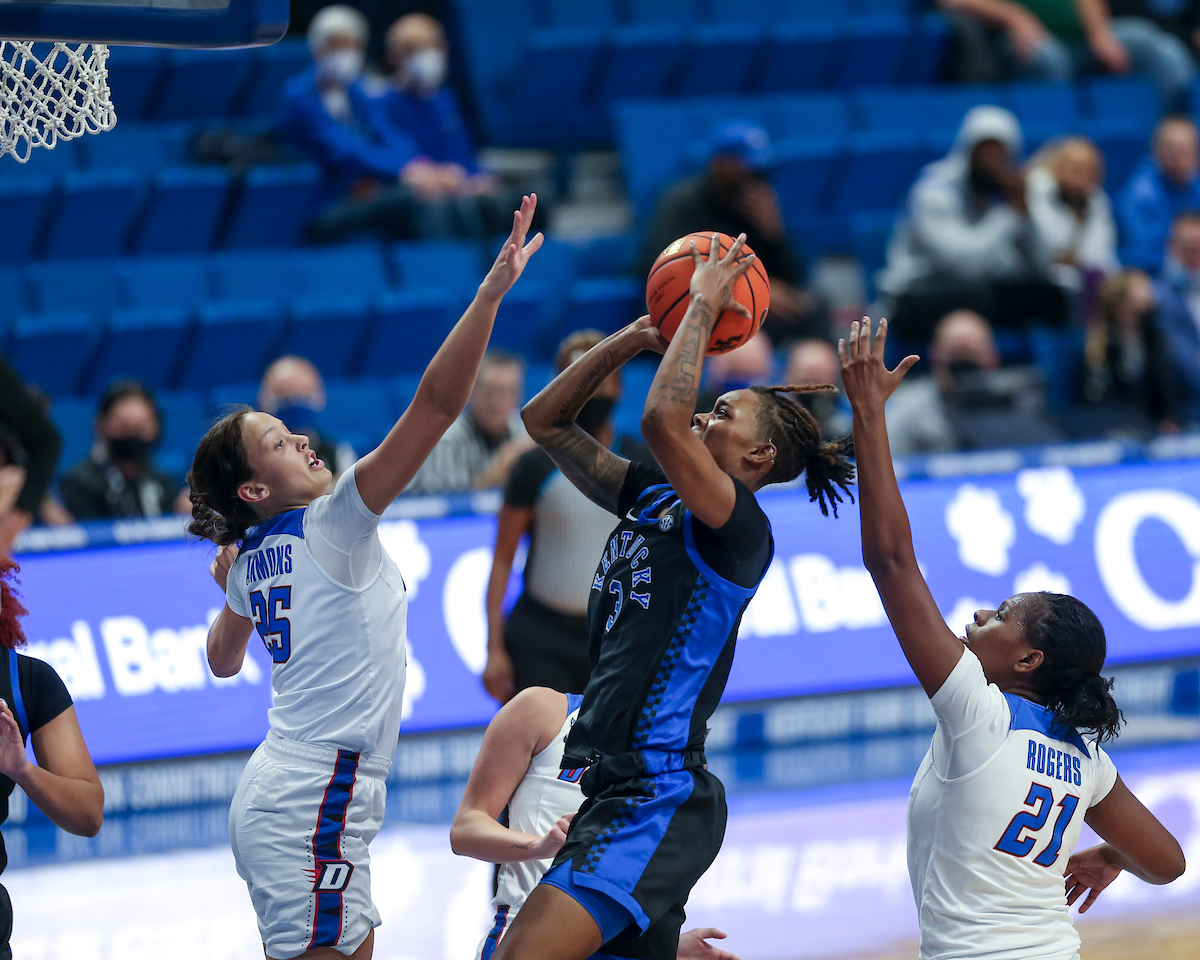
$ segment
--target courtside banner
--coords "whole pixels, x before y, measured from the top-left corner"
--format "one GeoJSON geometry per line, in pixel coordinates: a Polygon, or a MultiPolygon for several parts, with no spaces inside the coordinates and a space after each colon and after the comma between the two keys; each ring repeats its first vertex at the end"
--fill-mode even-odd
{"type": "MultiPolygon", "coordinates": [[[[1073,470],[1039,467],[997,476],[912,480],[901,485],[912,521],[917,556],[949,625],[959,634],[976,608],[993,606],[1012,593],[1043,589],[1073,593],[1094,608],[1106,626],[1111,663],[1200,655],[1200,462],[1169,462],[1073,470]]],[[[101,763],[247,749],[262,741],[270,699],[270,660],[258,636],[252,636],[245,666],[237,677],[219,680],[207,670],[204,636],[224,599],[208,575],[212,546],[175,542],[26,555],[19,558],[30,653],[52,662],[71,690],[92,755],[101,763]]],[[[846,503],[839,519],[824,518],[799,490],[776,490],[759,495],[776,535],[776,557],[742,623],[726,700],[753,699],[912,684],[912,678],[860,559],[858,507],[846,503]]],[[[487,658],[484,595],[491,562],[495,517],[485,514],[422,520],[384,520],[381,538],[405,576],[410,595],[404,731],[484,724],[495,708],[477,679],[487,658]]]]}

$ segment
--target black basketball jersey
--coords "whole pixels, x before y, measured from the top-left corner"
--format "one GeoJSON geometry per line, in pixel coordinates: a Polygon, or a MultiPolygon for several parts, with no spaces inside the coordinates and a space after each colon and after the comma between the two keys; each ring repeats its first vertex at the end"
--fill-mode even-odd
{"type": "Polygon", "coordinates": [[[761,548],[754,554],[752,570],[737,583],[713,569],[713,565],[729,570],[723,542],[688,511],[663,474],[655,468],[632,462],[618,504],[619,522],[608,541],[593,580],[589,605],[589,636],[592,673],[579,716],[566,743],[563,769],[594,768],[584,783],[628,778],[699,765],[708,721],[724,689],[732,660],[739,621],[768,566],[773,549],[769,524],[750,491],[736,479],[738,500],[728,526],[758,531],[761,548]],[[605,773],[599,775],[594,766],[604,760],[605,773]]]}

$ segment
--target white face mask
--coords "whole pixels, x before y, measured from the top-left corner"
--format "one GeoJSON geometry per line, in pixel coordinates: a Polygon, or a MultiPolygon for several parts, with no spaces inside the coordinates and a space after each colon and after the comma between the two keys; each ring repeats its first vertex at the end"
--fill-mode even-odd
{"type": "Polygon", "coordinates": [[[416,52],[407,59],[402,70],[403,80],[428,91],[433,91],[440,87],[445,79],[448,67],[446,54],[440,49],[435,47],[427,47],[416,52]]]}
{"type": "Polygon", "coordinates": [[[322,75],[343,85],[348,85],[355,81],[361,75],[365,61],[364,54],[361,50],[353,49],[340,49],[322,55],[318,60],[318,68],[322,75]]]}

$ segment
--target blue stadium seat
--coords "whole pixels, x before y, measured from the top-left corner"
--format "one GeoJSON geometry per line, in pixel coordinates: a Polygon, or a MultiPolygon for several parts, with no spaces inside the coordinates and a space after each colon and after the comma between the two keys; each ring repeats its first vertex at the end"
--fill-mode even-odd
{"type": "Polygon", "coordinates": [[[1008,84],[1000,89],[1000,104],[1011,110],[1020,122],[1026,145],[1026,152],[1030,153],[1051,138],[1070,134],[1077,130],[1080,120],[1079,102],[1073,84],[1050,81],[1030,81],[1008,84]]]}
{"type": "Polygon", "coordinates": [[[211,419],[228,413],[231,406],[245,404],[252,407],[256,405],[257,393],[259,385],[255,380],[245,382],[220,385],[210,390],[208,396],[208,414],[211,419]]]}
{"type": "MultiPolygon", "coordinates": [[[[517,288],[527,281],[544,283],[551,288],[550,295],[562,295],[578,273],[580,252],[578,247],[563,241],[547,239],[538,252],[528,263],[517,288]]],[[[492,245],[498,250],[501,243],[498,242],[492,245]]]]}
{"type": "Polygon", "coordinates": [[[297,270],[301,283],[300,293],[315,297],[375,297],[390,288],[379,246],[372,244],[351,245],[298,251],[296,255],[297,270]]]}
{"type": "Polygon", "coordinates": [[[201,393],[193,391],[165,392],[157,393],[156,399],[162,415],[163,429],[161,441],[155,455],[156,462],[163,470],[178,478],[184,477],[191,466],[197,445],[206,430],[207,420],[205,402],[201,393]]]}
{"type": "Polygon", "coordinates": [[[342,297],[329,296],[302,300],[295,303],[286,322],[279,352],[283,354],[295,354],[311,360],[325,377],[339,377],[351,375],[358,359],[364,330],[371,315],[371,303],[368,297],[350,295],[353,287],[347,286],[342,297]]]}
{"type": "Polygon", "coordinates": [[[1083,120],[1080,124],[1080,131],[1094,141],[1104,153],[1106,171],[1105,186],[1110,193],[1115,192],[1123,187],[1137,165],[1149,152],[1148,136],[1141,127],[1140,121],[1123,118],[1116,118],[1112,120],[1083,120]]]}
{"type": "Polygon", "coordinates": [[[163,170],[154,177],[146,204],[141,214],[132,248],[136,253],[202,253],[211,248],[223,212],[231,181],[230,173],[218,167],[181,167],[163,170]]]}
{"type": "Polygon", "coordinates": [[[387,294],[377,302],[375,316],[368,329],[362,354],[361,373],[370,376],[386,376],[423,370],[449,331],[456,307],[462,302],[458,296],[446,290],[427,289],[423,290],[403,290],[387,294]]]}
{"type": "Polygon", "coordinates": [[[231,115],[236,100],[248,82],[253,60],[245,51],[174,49],[168,52],[166,74],[152,108],[154,118],[162,120],[220,119],[231,115]]]}
{"type": "Polygon", "coordinates": [[[29,264],[26,274],[32,289],[34,306],[39,312],[48,313],[82,312],[103,315],[119,308],[124,303],[114,260],[104,259],[51,261],[29,264]]]}
{"type": "Polygon", "coordinates": [[[124,251],[126,237],[131,220],[144,191],[144,180],[139,174],[126,170],[69,174],[63,178],[59,198],[52,215],[43,248],[43,255],[48,258],[98,257],[118,255],[124,251]]]}
{"type": "Polygon", "coordinates": [[[20,267],[0,264],[0,325],[30,313],[29,294],[24,272],[20,267]]]}
{"type": "Polygon", "coordinates": [[[851,248],[862,266],[868,299],[872,299],[876,296],[875,275],[884,267],[886,260],[886,249],[895,226],[896,217],[893,211],[861,213],[854,216],[850,219],[851,248]]]}
{"type": "Polygon", "coordinates": [[[844,136],[851,131],[850,111],[845,97],[838,94],[809,93],[782,96],[768,100],[767,109],[769,114],[768,127],[773,139],[778,141],[790,138],[835,138],[844,136]]]}
{"type": "Polygon", "coordinates": [[[390,255],[398,274],[401,285],[409,287],[432,287],[466,293],[474,289],[482,279],[484,272],[478,247],[472,241],[437,240],[395,244],[390,255]]]}
{"type": "Polygon", "coordinates": [[[115,378],[132,376],[156,390],[167,388],[174,380],[176,363],[183,346],[188,323],[188,313],[185,309],[167,308],[145,308],[119,311],[110,317],[93,361],[87,371],[86,390],[98,394],[115,378]]]}
{"type": "Polygon", "coordinates": [[[538,26],[531,0],[460,0],[455,6],[462,37],[465,58],[471,65],[469,76],[482,119],[487,141],[498,145],[513,144],[514,132],[512,122],[512,88],[509,80],[522,70],[528,57],[524,44],[526,39],[538,26]]]}
{"type": "Polygon", "coordinates": [[[274,45],[255,49],[255,63],[249,87],[238,111],[241,116],[249,118],[270,117],[278,107],[280,93],[287,80],[306,69],[312,62],[307,43],[303,38],[285,38],[274,45]]]}
{"type": "Polygon", "coordinates": [[[553,0],[541,8],[542,25],[551,29],[568,29],[577,28],[607,30],[615,26],[616,20],[612,0],[553,0]]]}
{"type": "Polygon", "coordinates": [[[54,183],[47,177],[13,180],[0,180],[0,223],[5,224],[0,234],[0,263],[25,261],[33,256],[53,199],[54,183]]]}
{"type": "Polygon", "coordinates": [[[693,137],[689,118],[679,102],[654,101],[646,103],[632,102],[616,104],[613,111],[621,150],[626,187],[640,219],[648,215],[660,190],[682,172],[687,149],[693,137]]]}
{"type": "Polygon", "coordinates": [[[166,67],[166,52],[163,48],[131,46],[111,46],[107,64],[108,80],[113,102],[123,121],[137,121],[148,116],[151,103],[161,86],[166,67]]]}
{"type": "Polygon", "coordinates": [[[523,380],[523,402],[531,399],[553,380],[557,373],[555,365],[550,362],[533,362],[526,365],[523,380]]]}
{"type": "Polygon", "coordinates": [[[778,24],[770,29],[755,83],[757,89],[765,92],[794,90],[817,87],[825,84],[833,74],[844,44],[842,30],[836,20],[813,20],[805,22],[787,22],[778,24]]]}
{"type": "Polygon", "coordinates": [[[375,378],[361,378],[354,380],[332,380],[326,382],[327,405],[317,418],[321,430],[339,441],[348,443],[358,452],[365,453],[377,446],[395,422],[392,405],[382,380],[375,378]]]}
{"type": "Polygon", "coordinates": [[[68,396],[55,397],[51,410],[51,416],[62,437],[62,448],[58,465],[58,473],[63,474],[76,463],[88,455],[94,442],[94,431],[93,424],[96,413],[96,401],[92,398],[80,398],[68,396]]]}
{"type": "Polygon", "coordinates": [[[22,318],[13,324],[6,353],[7,358],[27,382],[37,386],[51,396],[73,393],[78,387],[85,367],[95,348],[99,326],[90,315],[76,313],[22,318]]]}
{"type": "Polygon", "coordinates": [[[852,110],[862,130],[869,132],[893,132],[914,133],[947,145],[956,134],[967,111],[976,105],[999,102],[998,89],[985,85],[964,84],[944,87],[894,89],[865,89],[851,94],[852,110]]]}
{"type": "Polygon", "coordinates": [[[33,150],[28,161],[23,164],[10,156],[0,157],[0,185],[14,185],[26,181],[40,182],[49,179],[56,179],[79,171],[79,165],[77,160],[80,155],[79,149],[71,149],[72,141],[58,144],[68,148],[61,151],[56,147],[50,150],[39,148],[33,150]]]}
{"type": "MultiPolygon", "coordinates": [[[[264,368],[269,352],[273,350],[282,322],[282,310],[276,302],[259,300],[238,300],[208,304],[197,311],[197,323],[181,366],[178,383],[183,389],[204,389],[229,384],[239,384],[256,380],[264,368]]],[[[254,389],[250,390],[244,402],[254,403],[254,389]]],[[[227,400],[222,402],[243,402],[227,400]]]]}
{"type": "Polygon", "coordinates": [[[921,16],[917,23],[917,30],[910,43],[909,59],[902,78],[903,82],[915,84],[931,84],[943,79],[952,35],[950,24],[942,14],[932,11],[921,16]]]}
{"type": "Polygon", "coordinates": [[[524,356],[549,358],[557,342],[556,331],[550,328],[551,322],[557,314],[556,308],[562,298],[555,298],[550,284],[536,280],[526,281],[523,277],[521,282],[508,293],[500,304],[489,345],[524,356]]]}
{"type": "Polygon", "coordinates": [[[571,329],[586,328],[596,328],[607,334],[612,333],[636,319],[645,311],[645,284],[638,279],[619,277],[615,278],[578,280],[572,285],[567,300],[567,315],[571,329]]]}
{"type": "Polygon", "coordinates": [[[895,210],[901,202],[905,191],[913,181],[921,159],[918,138],[912,134],[892,133],[854,134],[847,140],[830,206],[830,213],[835,221],[844,221],[856,212],[895,210]]]}
{"type": "Polygon", "coordinates": [[[634,25],[655,26],[690,26],[696,18],[698,12],[694,0],[654,0],[654,2],[629,2],[627,9],[628,21],[634,25]]]}
{"type": "Polygon", "coordinates": [[[771,178],[778,192],[780,206],[791,230],[799,230],[801,223],[809,220],[828,205],[829,196],[842,156],[842,138],[817,136],[806,139],[794,139],[783,142],[776,149],[776,162],[771,172],[771,178]]]}
{"type": "MultiPolygon", "coordinates": [[[[700,96],[713,93],[714,75],[719,77],[720,90],[726,94],[739,94],[748,91],[751,80],[759,70],[765,53],[766,30],[757,24],[729,23],[701,25],[690,31],[683,64],[676,85],[676,93],[681,96],[700,96]]],[[[754,4],[740,6],[741,11],[754,10],[754,4]]]]}
{"type": "Polygon", "coordinates": [[[632,272],[639,252],[641,237],[636,230],[621,234],[591,237],[577,245],[579,249],[577,260],[579,278],[589,278],[627,275],[632,272]]]}
{"type": "Polygon", "coordinates": [[[393,416],[398,420],[411,404],[421,379],[422,374],[418,372],[411,372],[397,375],[387,380],[385,384],[385,389],[392,406],[393,416]]]}
{"type": "Polygon", "coordinates": [[[82,139],[89,168],[102,170],[120,168],[151,173],[167,167],[183,163],[186,158],[187,139],[190,133],[189,126],[182,124],[126,124],[122,122],[110,132],[82,139]]]}
{"type": "Polygon", "coordinates": [[[224,237],[224,245],[230,249],[291,246],[299,242],[303,228],[312,213],[320,178],[320,171],[314,164],[255,168],[246,174],[224,237]]]}
{"type": "MultiPolygon", "coordinates": [[[[852,5],[857,0],[820,0],[816,3],[811,0],[773,0],[773,2],[758,3],[754,5],[758,10],[757,16],[769,25],[779,23],[828,22],[840,23],[853,13],[867,13],[890,12],[856,7],[852,5]]],[[[720,5],[728,17],[733,18],[737,16],[738,6],[726,3],[720,5]]]]}
{"type": "Polygon", "coordinates": [[[641,430],[640,423],[646,400],[657,366],[653,361],[635,360],[622,367],[623,383],[622,396],[614,412],[613,420],[616,433],[622,435],[640,436],[641,430]]]}
{"type": "Polygon", "coordinates": [[[1123,77],[1092,77],[1085,80],[1082,85],[1081,95],[1085,104],[1090,108],[1088,112],[1094,120],[1105,121],[1117,119],[1137,124],[1147,138],[1162,114],[1163,102],[1159,88],[1147,77],[1140,74],[1123,77]]]}
{"type": "Polygon", "coordinates": [[[599,67],[599,77],[595,85],[595,100],[602,105],[607,105],[620,98],[658,96],[666,92],[681,64],[685,48],[685,34],[682,28],[670,26],[634,26],[617,29],[611,33],[599,67]]]}
{"type": "Polygon", "coordinates": [[[297,275],[294,257],[290,251],[276,250],[227,252],[215,255],[211,261],[214,279],[214,287],[218,297],[231,300],[265,299],[283,302],[294,297],[300,288],[300,279],[297,275]]]}
{"type": "Polygon", "coordinates": [[[117,267],[124,294],[124,302],[131,307],[180,307],[190,309],[198,308],[212,299],[212,292],[206,267],[199,257],[147,257],[123,261],[117,267]]]}
{"type": "Polygon", "coordinates": [[[526,136],[549,138],[550,142],[566,144],[581,139],[592,142],[602,139],[600,125],[603,117],[588,109],[587,97],[600,62],[603,34],[599,29],[560,29],[535,32],[527,41],[521,68],[507,80],[512,121],[515,130],[526,136]]]}
{"type": "Polygon", "coordinates": [[[878,15],[852,18],[845,27],[845,41],[834,72],[834,84],[840,86],[856,86],[893,83],[899,80],[908,66],[913,37],[916,32],[909,18],[895,15],[878,15]]]}

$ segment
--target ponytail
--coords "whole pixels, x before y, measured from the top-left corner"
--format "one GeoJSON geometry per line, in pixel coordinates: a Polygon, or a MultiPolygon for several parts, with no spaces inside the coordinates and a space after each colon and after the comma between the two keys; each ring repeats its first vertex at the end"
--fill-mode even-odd
{"type": "Polygon", "coordinates": [[[20,569],[19,565],[9,557],[0,556],[0,646],[11,650],[26,644],[26,638],[19,618],[27,615],[28,611],[21,602],[14,588],[16,576],[20,569]]]}
{"type": "Polygon", "coordinates": [[[254,477],[242,438],[243,419],[252,408],[241,405],[215,423],[200,441],[187,479],[192,507],[192,519],[187,528],[192,534],[221,546],[237,543],[244,539],[248,529],[259,522],[259,518],[251,506],[238,496],[238,487],[254,477]]]}

